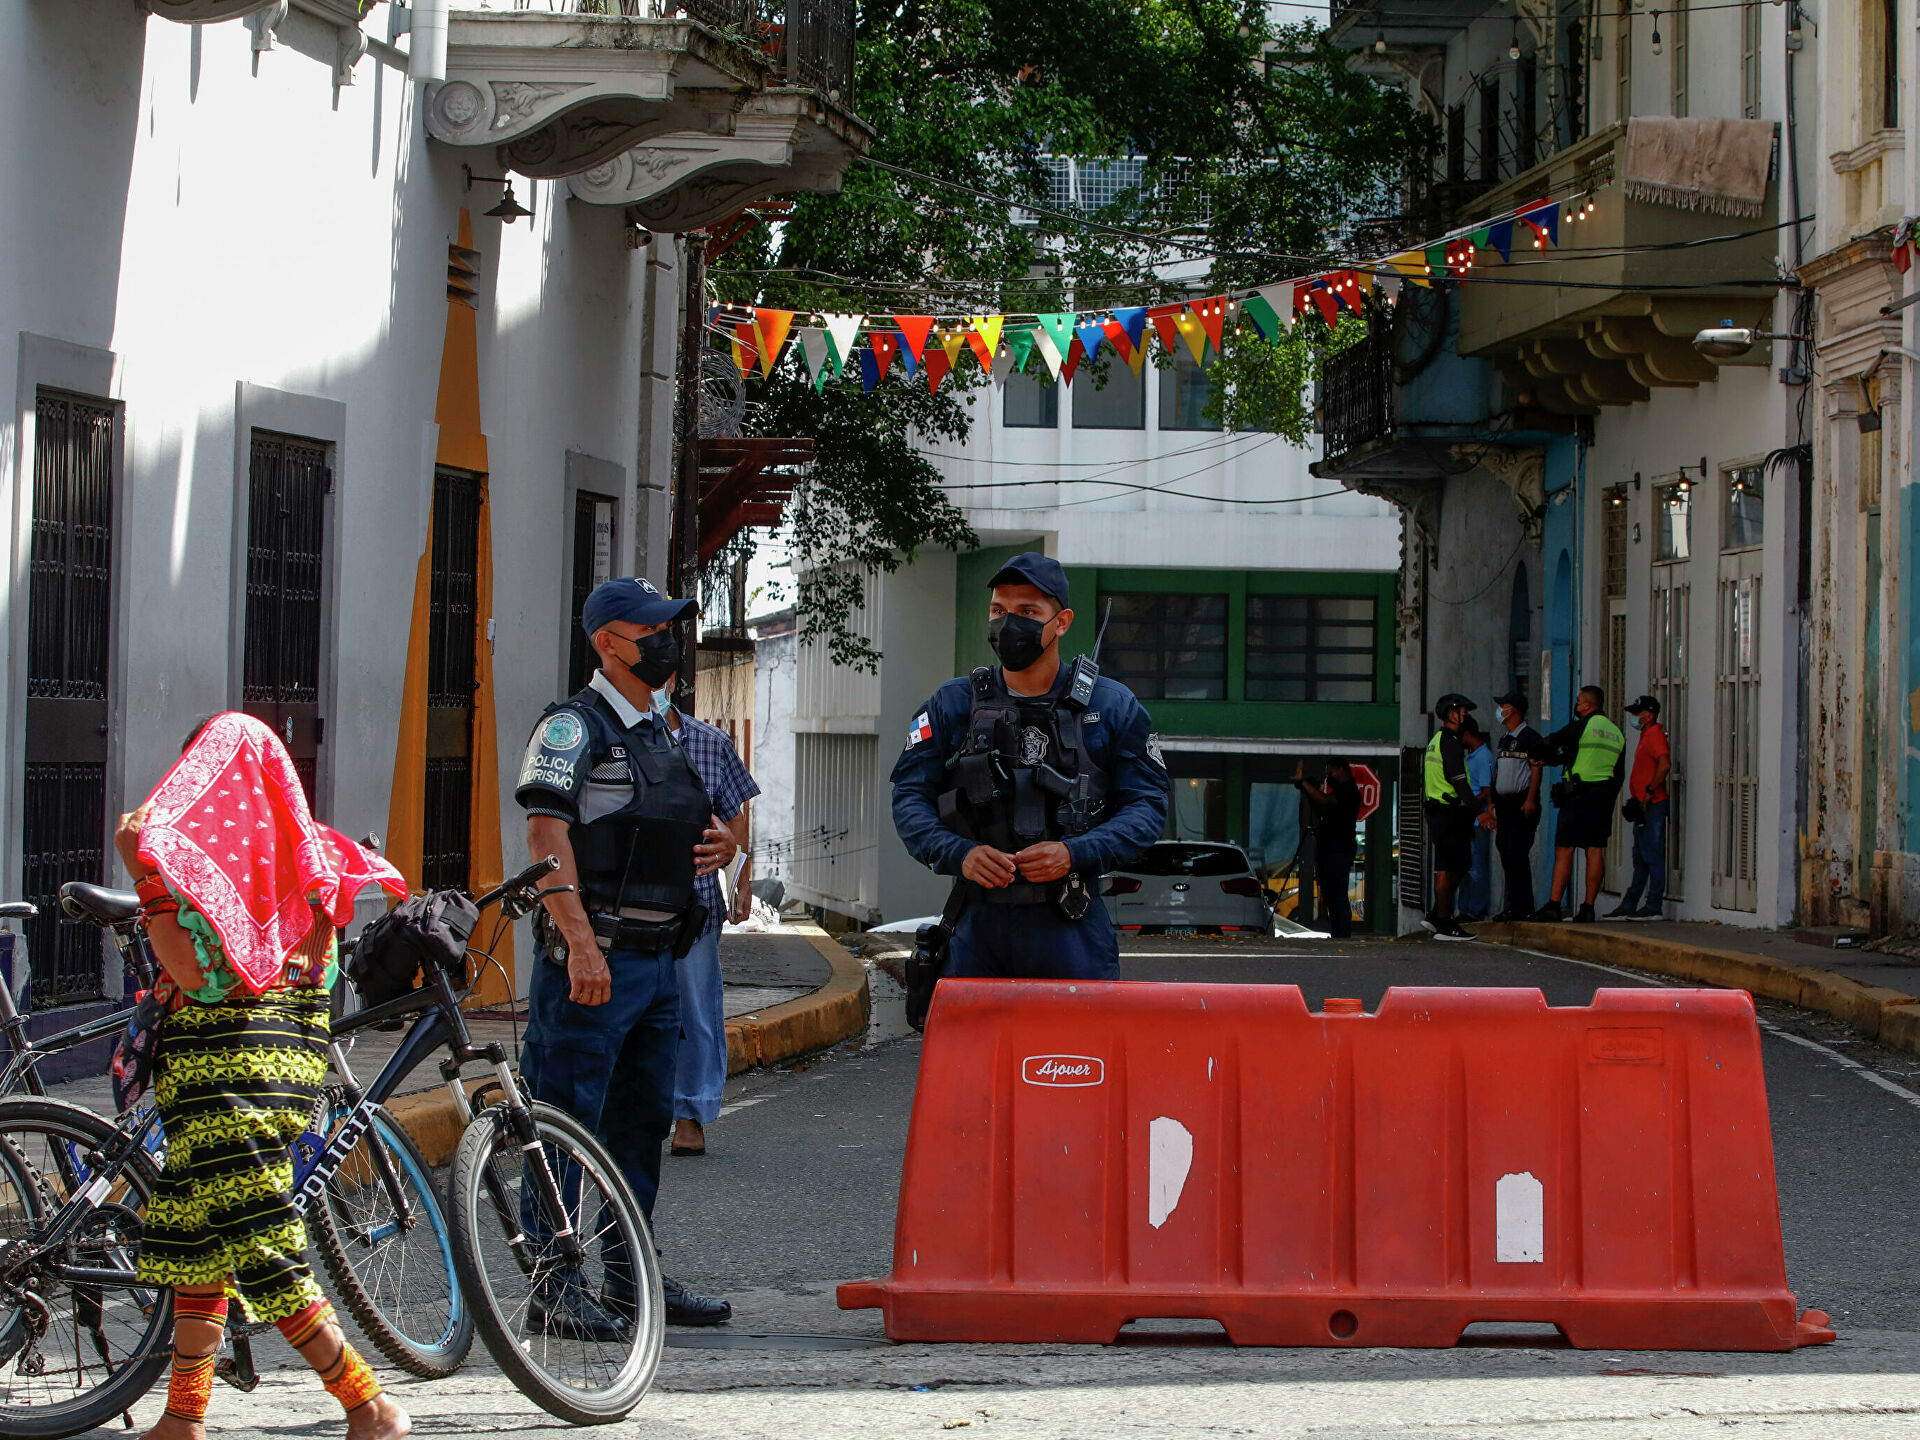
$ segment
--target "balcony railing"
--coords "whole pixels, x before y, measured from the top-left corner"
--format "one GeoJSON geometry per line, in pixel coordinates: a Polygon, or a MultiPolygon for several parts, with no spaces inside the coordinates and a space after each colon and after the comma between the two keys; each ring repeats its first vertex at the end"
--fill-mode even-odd
{"type": "Polygon", "coordinates": [[[854,65],[855,0],[786,0],[784,65],[789,84],[818,91],[850,108],[854,65]]]}
{"type": "Polygon", "coordinates": [[[1390,433],[1393,420],[1393,344],[1390,324],[1376,316],[1362,341],[1326,358],[1322,386],[1322,424],[1325,459],[1334,460],[1390,433]]]}

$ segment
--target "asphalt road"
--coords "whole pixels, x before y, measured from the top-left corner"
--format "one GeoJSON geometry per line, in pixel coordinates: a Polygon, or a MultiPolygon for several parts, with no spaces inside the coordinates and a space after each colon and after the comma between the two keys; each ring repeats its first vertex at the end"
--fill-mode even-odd
{"type": "MultiPolygon", "coordinates": [[[[839,1312],[832,1295],[838,1281],[881,1275],[890,1267],[892,1219],[920,1048],[900,1024],[897,990],[876,974],[877,1016],[869,1041],[787,1072],[737,1079],[702,1159],[668,1159],[656,1227],[670,1274],[736,1302],[736,1323],[720,1332],[674,1332],[654,1394],[614,1434],[693,1440],[834,1435],[876,1440],[962,1428],[1038,1437],[1265,1435],[1350,1440],[1398,1434],[1429,1439],[1765,1435],[1793,1440],[1857,1440],[1920,1434],[1920,1062],[1861,1042],[1837,1023],[1769,1005],[1764,1046],[1789,1278],[1803,1305],[1827,1309],[1842,1332],[1839,1344],[1782,1355],[1647,1354],[1500,1344],[1444,1350],[1237,1350],[1224,1346],[887,1346],[875,1312],[839,1312]]],[[[1128,942],[1127,979],[1298,984],[1312,1005],[1329,996],[1359,997],[1371,1009],[1392,984],[1539,987],[1553,1004],[1587,1004],[1596,988],[1662,982],[1489,945],[1375,942],[1343,947],[1146,937],[1128,942]]],[[[503,1434],[555,1427],[486,1366],[478,1348],[468,1369],[447,1382],[397,1384],[423,1435],[503,1434]]],[[[234,1435],[337,1434],[338,1416],[308,1376],[280,1369],[253,1396],[215,1395],[216,1429],[234,1435]]]]}

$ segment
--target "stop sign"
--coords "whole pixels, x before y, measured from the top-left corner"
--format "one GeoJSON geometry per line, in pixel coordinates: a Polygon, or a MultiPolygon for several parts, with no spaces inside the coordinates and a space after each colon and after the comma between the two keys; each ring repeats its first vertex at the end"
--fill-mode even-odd
{"type": "Polygon", "coordinates": [[[1364,821],[1378,809],[1382,798],[1382,785],[1379,777],[1369,765],[1355,762],[1350,765],[1352,776],[1359,790],[1361,803],[1356,820],[1364,821]]]}

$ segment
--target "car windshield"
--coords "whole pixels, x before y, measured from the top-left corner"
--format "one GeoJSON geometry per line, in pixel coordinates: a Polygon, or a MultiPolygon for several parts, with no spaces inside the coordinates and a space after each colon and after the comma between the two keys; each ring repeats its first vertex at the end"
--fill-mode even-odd
{"type": "Polygon", "coordinates": [[[1158,841],[1135,863],[1121,868],[1129,873],[1156,876],[1189,875],[1205,877],[1251,873],[1244,852],[1230,846],[1158,841]]]}

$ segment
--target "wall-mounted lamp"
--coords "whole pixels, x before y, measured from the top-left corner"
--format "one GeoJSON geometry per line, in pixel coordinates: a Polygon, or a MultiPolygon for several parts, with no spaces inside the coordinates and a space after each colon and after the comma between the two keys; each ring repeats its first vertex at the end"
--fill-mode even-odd
{"type": "Polygon", "coordinates": [[[477,175],[468,166],[462,165],[465,178],[465,188],[470,191],[474,183],[497,183],[503,186],[502,199],[492,208],[482,213],[487,217],[500,219],[507,224],[511,224],[518,218],[532,218],[535,213],[533,209],[521,206],[515,197],[511,177],[497,177],[477,175]]]}
{"type": "Polygon", "coordinates": [[[1638,493],[1642,488],[1642,476],[1641,472],[1634,472],[1632,482],[1634,490],[1638,493]]]}
{"type": "Polygon", "coordinates": [[[1633,543],[1637,544],[1641,543],[1642,537],[1642,528],[1640,524],[1636,522],[1631,528],[1631,538],[1633,543]]]}
{"type": "Polygon", "coordinates": [[[1517,27],[1517,19],[1512,26],[1508,55],[1510,60],[1517,61],[1521,58],[1521,47],[1517,27]]]}
{"type": "Polygon", "coordinates": [[[1734,359],[1745,355],[1757,341],[1790,340],[1800,338],[1795,335],[1761,331],[1745,327],[1735,327],[1730,324],[1698,331],[1692,341],[1693,348],[1708,359],[1734,359]]]}

